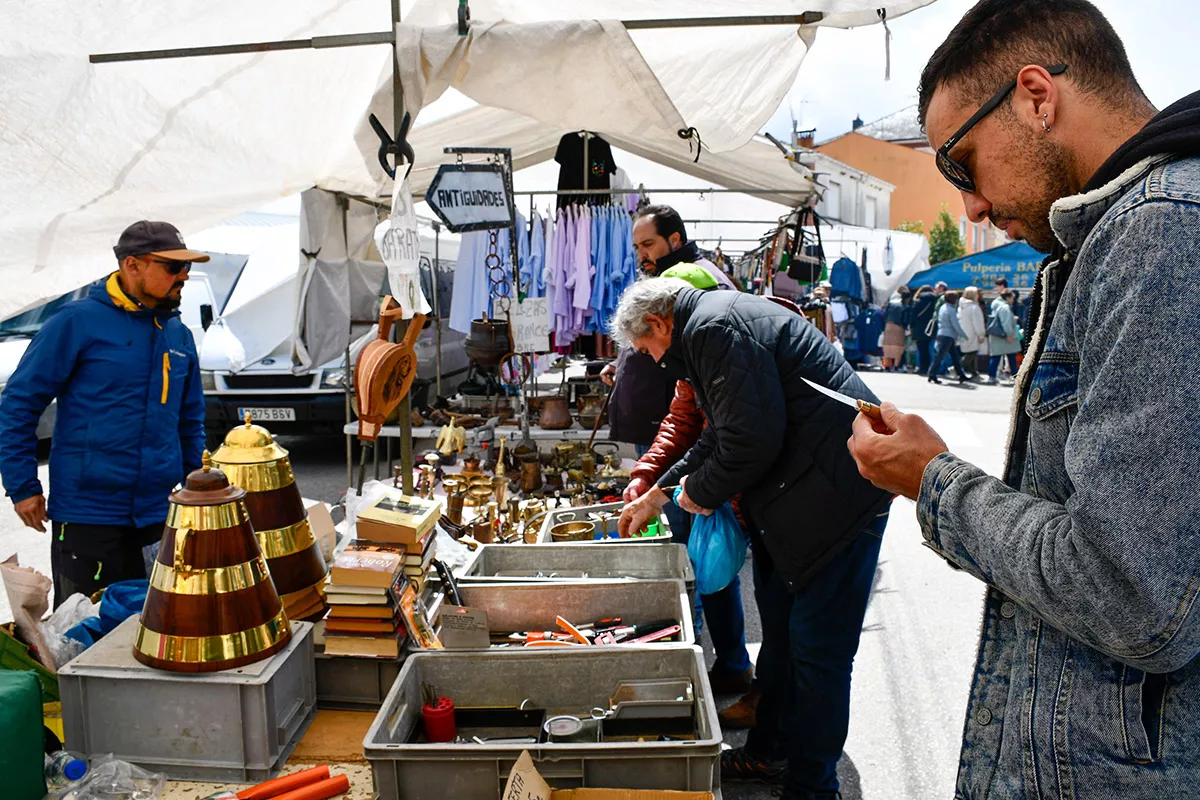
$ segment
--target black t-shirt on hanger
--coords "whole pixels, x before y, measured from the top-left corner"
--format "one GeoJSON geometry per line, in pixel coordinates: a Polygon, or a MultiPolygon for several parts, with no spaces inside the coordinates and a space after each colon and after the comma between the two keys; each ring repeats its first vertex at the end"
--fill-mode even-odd
{"type": "MultiPolygon", "coordinates": [[[[554,160],[560,164],[558,190],[602,189],[606,190],[611,187],[611,178],[617,169],[609,143],[598,135],[588,134],[587,144],[589,167],[586,188],[584,184],[584,136],[579,132],[570,132],[561,137],[554,160]]],[[[573,204],[608,204],[611,198],[609,194],[599,195],[568,195],[558,197],[558,209],[573,204]]]]}

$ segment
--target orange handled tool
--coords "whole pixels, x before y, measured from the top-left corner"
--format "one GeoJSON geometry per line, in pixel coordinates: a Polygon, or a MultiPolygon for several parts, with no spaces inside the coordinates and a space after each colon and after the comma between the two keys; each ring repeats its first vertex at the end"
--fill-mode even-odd
{"type": "Polygon", "coordinates": [[[561,628],[568,633],[577,641],[581,644],[587,645],[591,644],[590,640],[570,622],[566,620],[561,616],[556,616],[556,624],[561,628]]]}
{"type": "Polygon", "coordinates": [[[282,776],[243,790],[237,793],[238,800],[269,800],[290,791],[330,778],[330,771],[327,765],[309,768],[290,775],[282,776]]]}
{"type": "Polygon", "coordinates": [[[334,777],[311,784],[272,798],[272,800],[327,800],[350,790],[350,783],[347,775],[339,775],[334,777]]]}

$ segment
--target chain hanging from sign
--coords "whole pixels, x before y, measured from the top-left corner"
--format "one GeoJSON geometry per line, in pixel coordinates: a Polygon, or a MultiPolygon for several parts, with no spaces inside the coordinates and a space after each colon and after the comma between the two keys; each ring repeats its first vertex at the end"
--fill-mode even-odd
{"type": "MultiPolygon", "coordinates": [[[[489,291],[494,319],[504,319],[508,329],[508,341],[515,345],[514,333],[511,319],[512,299],[512,283],[507,269],[499,253],[499,237],[497,229],[491,229],[488,235],[488,250],[484,261],[489,283],[489,291]]],[[[500,376],[503,383],[514,386],[522,384],[530,375],[531,367],[528,361],[518,354],[516,346],[502,357],[500,365],[500,376]]]]}

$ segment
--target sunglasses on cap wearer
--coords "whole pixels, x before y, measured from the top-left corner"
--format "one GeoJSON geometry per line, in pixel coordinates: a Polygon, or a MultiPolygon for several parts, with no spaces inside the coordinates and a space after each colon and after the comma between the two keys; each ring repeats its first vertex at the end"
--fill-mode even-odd
{"type": "Polygon", "coordinates": [[[144,258],[145,261],[161,265],[170,275],[175,276],[179,275],[182,271],[190,271],[193,262],[189,261],[172,261],[150,258],[144,258]]]}
{"type": "MultiPolygon", "coordinates": [[[[977,124],[1000,105],[1006,97],[1017,86],[1018,80],[1014,79],[984,104],[936,151],[936,163],[940,171],[949,182],[961,191],[972,193],[976,191],[976,185],[966,166],[950,157],[949,153],[965,136],[977,124]]],[[[1050,75],[1055,76],[1063,74],[1068,68],[1065,63],[1045,68],[1050,75]]]]}

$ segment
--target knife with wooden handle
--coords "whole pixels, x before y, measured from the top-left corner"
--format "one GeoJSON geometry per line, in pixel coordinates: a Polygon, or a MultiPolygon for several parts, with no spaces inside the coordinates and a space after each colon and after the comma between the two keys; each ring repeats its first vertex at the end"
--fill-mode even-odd
{"type": "Polygon", "coordinates": [[[883,424],[880,407],[872,403],[845,395],[818,384],[806,378],[802,378],[806,383],[821,393],[855,409],[875,422],[883,424]]]}

